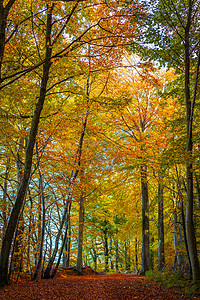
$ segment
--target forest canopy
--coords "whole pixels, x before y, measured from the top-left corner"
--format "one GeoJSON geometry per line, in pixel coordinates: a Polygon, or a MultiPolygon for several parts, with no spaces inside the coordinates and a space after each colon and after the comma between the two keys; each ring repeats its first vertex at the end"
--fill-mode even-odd
{"type": "Polygon", "coordinates": [[[30,274],[31,279],[54,277],[59,266],[75,266],[78,274],[82,274],[82,267],[88,265],[97,270],[109,272],[139,272],[143,274],[152,269],[174,268],[189,272],[194,282],[200,281],[200,271],[198,253],[200,249],[200,151],[199,120],[200,92],[199,77],[200,55],[200,0],[180,0],[175,3],[171,0],[145,1],[115,0],[30,0],[0,0],[0,180],[1,200],[0,213],[0,286],[8,284],[11,278],[25,272],[30,274]]]}

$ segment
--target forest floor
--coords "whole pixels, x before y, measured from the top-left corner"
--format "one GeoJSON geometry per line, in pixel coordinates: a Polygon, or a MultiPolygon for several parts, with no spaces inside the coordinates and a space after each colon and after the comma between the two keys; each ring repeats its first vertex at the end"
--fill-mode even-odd
{"type": "Polygon", "coordinates": [[[130,300],[143,299],[156,300],[160,299],[167,300],[192,299],[200,299],[200,296],[191,298],[189,298],[185,295],[181,294],[181,291],[177,289],[167,289],[155,282],[133,274],[118,274],[108,275],[92,272],[88,272],[82,276],[76,276],[73,274],[68,274],[62,271],[57,271],[57,275],[52,279],[41,280],[33,281],[22,279],[18,280],[18,282],[0,289],[0,300],[54,300],[52,299],[71,300],[130,300]]]}

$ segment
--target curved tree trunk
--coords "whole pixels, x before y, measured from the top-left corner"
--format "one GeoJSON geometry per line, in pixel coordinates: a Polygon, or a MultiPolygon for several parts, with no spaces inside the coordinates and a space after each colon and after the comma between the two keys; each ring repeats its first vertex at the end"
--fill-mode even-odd
{"type": "Polygon", "coordinates": [[[33,154],[34,147],[38,128],[40,117],[43,107],[46,94],[47,85],[50,67],[51,64],[50,59],[52,50],[51,43],[51,30],[52,16],[52,12],[53,6],[48,11],[47,18],[46,41],[46,60],[43,66],[43,73],[41,85],[39,98],[34,113],[31,126],[26,152],[24,169],[23,174],[17,195],[14,207],[13,208],[11,214],[2,244],[1,250],[0,261],[0,285],[2,286],[9,283],[8,274],[8,267],[10,251],[13,238],[16,228],[18,220],[26,193],[30,176],[32,164],[33,154]]]}

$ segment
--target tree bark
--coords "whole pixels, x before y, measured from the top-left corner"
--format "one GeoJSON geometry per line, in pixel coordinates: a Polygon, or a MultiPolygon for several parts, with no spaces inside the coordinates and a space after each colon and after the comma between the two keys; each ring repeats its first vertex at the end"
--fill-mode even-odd
{"type": "Polygon", "coordinates": [[[77,260],[77,266],[76,264],[77,273],[80,275],[82,275],[82,256],[83,244],[83,240],[84,222],[84,198],[82,193],[80,197],[79,210],[79,224],[78,239],[78,243],[77,260]]]}
{"type": "Polygon", "coordinates": [[[107,230],[104,230],[104,250],[105,266],[105,272],[108,272],[109,270],[108,260],[109,254],[108,245],[108,241],[107,230]]]}
{"type": "Polygon", "coordinates": [[[150,252],[149,233],[149,201],[148,192],[147,173],[147,166],[142,164],[141,169],[141,181],[142,201],[142,267],[141,274],[144,275],[146,271],[150,270],[150,252]]]}
{"type": "Polygon", "coordinates": [[[159,271],[162,270],[165,264],[164,245],[164,227],[163,208],[163,191],[162,178],[159,179],[158,192],[158,269],[159,271]]]}
{"type": "MultiPolygon", "coordinates": [[[[12,269],[13,269],[15,273],[20,272],[21,272],[22,261],[23,257],[22,256],[23,240],[24,226],[23,213],[21,213],[17,228],[14,246],[13,259],[13,264],[12,269]]],[[[24,144],[24,139],[23,137],[19,139],[19,146],[17,156],[18,158],[16,163],[17,165],[17,172],[18,188],[19,190],[19,188],[23,173],[23,162],[22,164],[23,157],[22,152],[23,154],[24,144]]]]}
{"type": "Polygon", "coordinates": [[[0,0],[0,81],[1,83],[1,78],[2,68],[4,53],[6,41],[6,30],[7,20],[9,12],[13,5],[15,1],[16,0],[12,0],[8,1],[8,2],[4,8],[3,1],[4,0],[0,0]]]}
{"type": "Polygon", "coordinates": [[[197,195],[198,205],[200,209],[200,187],[198,177],[195,171],[196,188],[197,195]]]}
{"type": "Polygon", "coordinates": [[[43,66],[43,72],[41,85],[39,98],[34,113],[31,126],[27,147],[26,152],[24,169],[23,174],[18,193],[16,199],[15,204],[12,210],[4,238],[2,242],[1,252],[0,259],[0,285],[3,286],[9,283],[8,274],[8,266],[9,258],[13,236],[16,229],[17,224],[20,213],[26,193],[30,176],[32,164],[33,154],[34,147],[38,128],[40,117],[43,107],[46,94],[47,85],[51,63],[50,60],[52,50],[51,45],[51,34],[52,12],[53,6],[48,11],[47,18],[46,41],[46,61],[43,66]]]}
{"type": "Polygon", "coordinates": [[[108,222],[105,218],[105,221],[103,223],[103,227],[102,232],[103,230],[103,235],[104,251],[104,257],[105,265],[104,269],[106,273],[107,272],[109,271],[108,259],[109,261],[109,256],[108,241],[108,230],[107,226],[108,222]]]}
{"type": "MultiPolygon", "coordinates": [[[[40,245],[38,259],[33,277],[32,281],[33,280],[36,280],[38,276],[38,274],[41,268],[42,260],[42,256],[44,240],[45,228],[45,203],[44,190],[42,176],[40,169],[39,167],[38,172],[39,170],[39,174],[40,192],[41,203],[40,206],[41,206],[42,203],[42,224],[40,240],[40,245]]],[[[41,212],[41,209],[40,210],[41,212]]]]}
{"type": "Polygon", "coordinates": [[[194,200],[193,189],[193,173],[192,156],[193,146],[192,135],[193,119],[194,107],[196,98],[198,78],[199,73],[200,57],[200,52],[199,54],[196,74],[193,100],[191,103],[190,90],[190,31],[192,16],[192,9],[193,4],[191,0],[189,0],[188,12],[188,16],[187,23],[185,29],[185,38],[184,42],[185,52],[185,100],[186,112],[187,134],[187,142],[186,151],[188,155],[189,159],[187,159],[186,171],[187,185],[186,215],[186,233],[188,245],[188,248],[190,259],[192,271],[192,276],[194,281],[197,282],[200,280],[200,268],[197,251],[196,239],[194,226],[193,215],[193,204],[194,200]]]}
{"type": "Polygon", "coordinates": [[[69,267],[70,256],[71,240],[71,229],[70,218],[69,216],[68,223],[68,234],[66,239],[65,246],[64,245],[66,253],[63,254],[63,266],[65,267],[69,267]]]}
{"type": "Polygon", "coordinates": [[[113,254],[113,243],[111,235],[109,238],[110,246],[110,269],[113,270],[114,270],[113,254]]]}
{"type": "Polygon", "coordinates": [[[138,242],[136,237],[135,240],[135,266],[137,274],[139,273],[138,262],[138,242]]]}
{"type": "Polygon", "coordinates": [[[118,239],[117,237],[114,241],[115,245],[115,266],[116,272],[119,272],[119,246],[118,239]]]}
{"type": "Polygon", "coordinates": [[[9,172],[10,162],[10,158],[7,158],[7,162],[6,166],[4,182],[3,195],[2,211],[3,217],[3,229],[2,236],[4,236],[6,230],[7,224],[7,209],[8,211],[7,202],[7,194],[8,180],[9,172]]]}

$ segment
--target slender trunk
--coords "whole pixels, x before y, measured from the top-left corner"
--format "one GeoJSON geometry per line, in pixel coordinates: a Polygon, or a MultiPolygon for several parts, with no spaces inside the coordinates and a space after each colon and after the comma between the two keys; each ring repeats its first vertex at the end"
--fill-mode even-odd
{"type": "Polygon", "coordinates": [[[109,256],[108,243],[107,229],[104,229],[104,250],[105,266],[105,272],[108,272],[109,270],[108,260],[109,256]]]}
{"type": "MultiPolygon", "coordinates": [[[[13,266],[12,267],[15,273],[23,271],[21,270],[22,262],[22,256],[23,240],[24,226],[23,213],[21,213],[19,222],[18,223],[16,234],[14,248],[13,262],[13,266]]],[[[16,163],[17,165],[17,172],[18,188],[19,190],[20,183],[22,179],[23,171],[23,162],[22,164],[23,157],[22,152],[23,154],[24,144],[24,139],[23,137],[19,139],[19,146],[18,150],[17,157],[18,158],[16,163]]]]}
{"type": "Polygon", "coordinates": [[[141,181],[142,201],[142,267],[141,274],[143,274],[144,275],[146,271],[150,269],[150,253],[149,234],[149,201],[148,192],[147,173],[147,167],[148,166],[145,165],[141,166],[141,181]]]}
{"type": "Polygon", "coordinates": [[[164,245],[164,227],[163,208],[163,186],[161,181],[162,179],[160,178],[158,189],[158,269],[159,271],[162,270],[165,264],[164,245]]]}
{"type": "Polygon", "coordinates": [[[78,239],[78,243],[77,260],[77,266],[76,264],[77,273],[80,275],[82,275],[82,256],[83,244],[83,240],[84,222],[84,198],[82,193],[81,192],[79,207],[79,224],[78,239]]]}
{"type": "Polygon", "coordinates": [[[150,241],[150,269],[153,270],[154,270],[154,259],[155,251],[153,249],[154,237],[152,237],[150,241]]]}
{"type": "MultiPolygon", "coordinates": [[[[181,221],[183,233],[184,240],[187,254],[189,265],[189,270],[191,275],[192,275],[192,271],[190,259],[188,247],[186,232],[185,219],[184,209],[183,202],[183,198],[181,190],[180,182],[179,177],[177,166],[174,167],[176,167],[177,181],[177,186],[179,198],[181,213],[181,221]]],[[[187,194],[187,190],[186,188],[186,192],[187,194]]],[[[185,188],[185,185],[184,186],[185,188]]]]}
{"type": "Polygon", "coordinates": [[[179,228],[178,230],[177,213],[177,207],[176,202],[177,202],[175,197],[172,198],[174,198],[173,201],[173,217],[174,221],[173,219],[174,227],[174,245],[175,255],[174,268],[176,268],[176,262],[178,262],[178,266],[180,266],[182,262],[181,254],[180,253],[178,239],[179,239],[178,236],[179,228]]]}
{"type": "Polygon", "coordinates": [[[3,229],[2,236],[4,236],[6,230],[7,224],[7,213],[8,209],[7,204],[7,194],[8,184],[9,168],[10,162],[10,158],[7,158],[7,162],[6,166],[4,182],[3,197],[2,209],[3,221],[3,229]]]}
{"type": "Polygon", "coordinates": [[[40,169],[39,167],[39,171],[40,189],[40,196],[42,203],[42,224],[40,240],[40,244],[38,260],[35,270],[33,278],[33,280],[36,280],[38,276],[38,274],[41,268],[42,262],[43,245],[44,243],[45,225],[45,203],[44,192],[42,176],[40,169]]]}
{"type": "Polygon", "coordinates": [[[69,267],[70,256],[71,240],[71,229],[70,218],[69,216],[68,223],[68,233],[65,244],[65,253],[63,255],[63,266],[67,268],[69,267]]]}
{"type": "Polygon", "coordinates": [[[41,238],[42,232],[42,197],[45,195],[42,195],[43,191],[43,186],[41,186],[41,185],[40,170],[39,173],[39,188],[38,203],[38,207],[37,211],[38,219],[37,231],[36,252],[36,264],[39,256],[39,251],[41,238]]]}
{"type": "Polygon", "coordinates": [[[115,241],[115,266],[116,272],[119,272],[119,247],[118,238],[116,238],[115,241]]]}
{"type": "MultiPolygon", "coordinates": [[[[56,274],[58,268],[60,264],[61,259],[63,252],[67,237],[68,231],[69,222],[70,218],[71,206],[71,202],[69,202],[67,215],[66,226],[64,237],[60,251],[58,259],[55,267],[51,275],[50,274],[50,278],[53,278],[56,274]]],[[[46,273],[46,270],[48,270],[47,268],[45,271],[46,273]]],[[[45,277],[45,273],[44,274],[45,277]]]]}
{"type": "Polygon", "coordinates": [[[66,265],[68,268],[70,264],[70,260],[71,246],[71,228],[70,215],[68,219],[68,223],[69,233],[67,239],[67,256],[66,261],[66,265]]]}
{"type": "Polygon", "coordinates": [[[185,100],[186,112],[187,134],[187,144],[186,151],[189,157],[191,157],[187,161],[186,171],[187,177],[186,175],[187,181],[187,190],[186,213],[186,230],[187,236],[188,248],[192,270],[192,276],[194,281],[196,282],[200,280],[200,268],[197,251],[196,239],[194,226],[193,215],[193,180],[192,150],[193,150],[192,132],[194,108],[196,97],[198,82],[199,69],[200,61],[200,52],[199,54],[195,82],[193,100],[191,103],[190,92],[190,31],[192,15],[192,0],[189,0],[188,15],[187,24],[185,30],[185,39],[184,43],[185,51],[185,100]]]}
{"type": "Polygon", "coordinates": [[[94,244],[92,239],[92,244],[90,252],[94,263],[94,268],[96,272],[97,268],[97,255],[96,244],[96,240],[95,238],[95,244],[94,244]]]}
{"type": "Polygon", "coordinates": [[[137,275],[139,273],[138,262],[138,242],[136,237],[135,240],[135,264],[137,275]]]}
{"type": "Polygon", "coordinates": [[[12,210],[4,238],[2,242],[1,252],[0,259],[0,285],[2,286],[9,283],[8,276],[8,268],[9,258],[13,236],[16,229],[17,224],[27,189],[31,171],[34,147],[38,128],[40,117],[43,107],[46,94],[47,85],[50,67],[51,65],[50,59],[52,50],[50,37],[51,33],[52,11],[53,7],[50,9],[48,9],[47,19],[46,40],[46,61],[43,66],[43,73],[39,97],[33,117],[30,131],[29,138],[26,151],[25,161],[23,174],[18,193],[16,199],[15,204],[12,210]]]}
{"type": "Polygon", "coordinates": [[[113,244],[112,237],[109,238],[110,244],[110,266],[111,270],[114,270],[113,256],[112,252],[113,253],[112,249],[113,251],[113,244]]]}
{"type": "Polygon", "coordinates": [[[33,222],[32,218],[33,218],[32,214],[32,210],[33,206],[32,199],[30,194],[30,190],[29,193],[29,199],[30,203],[29,214],[29,222],[28,229],[27,246],[27,267],[26,265],[27,270],[29,270],[31,274],[31,278],[32,276],[32,268],[30,260],[30,254],[31,238],[31,231],[33,226],[33,222]]]}
{"type": "MultiPolygon", "coordinates": [[[[70,189],[68,197],[68,199],[66,202],[66,203],[63,216],[61,222],[60,227],[55,240],[55,244],[54,248],[53,253],[52,253],[47,266],[45,270],[43,275],[43,279],[47,279],[51,278],[51,271],[58,249],[60,237],[61,236],[63,227],[66,222],[66,231],[64,232],[67,232],[68,226],[68,220],[67,216],[69,215],[69,205],[71,208],[71,189],[70,189]]],[[[67,236],[66,234],[66,238],[63,240],[63,244],[65,245],[66,240],[67,236]]],[[[64,250],[64,246],[63,247],[64,250]]]]}
{"type": "Polygon", "coordinates": [[[200,187],[198,178],[196,173],[195,171],[195,174],[196,188],[197,195],[198,205],[200,209],[200,187]]]}
{"type": "MultiPolygon", "coordinates": [[[[189,253],[187,239],[186,233],[185,218],[183,203],[183,202],[181,199],[181,209],[182,223],[183,233],[185,245],[188,259],[189,267],[189,271],[192,276],[192,270],[190,258],[189,253]]],[[[182,199],[182,197],[180,198],[182,199]]]]}

